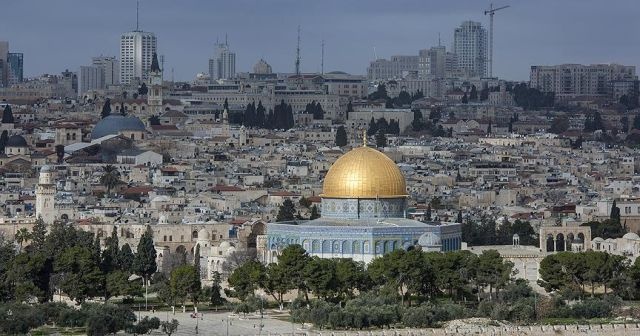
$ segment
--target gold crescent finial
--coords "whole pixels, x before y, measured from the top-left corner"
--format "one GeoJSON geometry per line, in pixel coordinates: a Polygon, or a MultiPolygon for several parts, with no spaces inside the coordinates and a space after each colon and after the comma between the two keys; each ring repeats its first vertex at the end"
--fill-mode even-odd
{"type": "Polygon", "coordinates": [[[367,147],[367,130],[365,129],[363,129],[363,147],[367,147]]]}

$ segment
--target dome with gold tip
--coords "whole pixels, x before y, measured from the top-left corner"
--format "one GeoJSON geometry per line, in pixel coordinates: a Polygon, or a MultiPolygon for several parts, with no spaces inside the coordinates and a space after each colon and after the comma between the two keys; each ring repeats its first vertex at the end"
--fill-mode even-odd
{"type": "Polygon", "coordinates": [[[369,147],[363,146],[354,149],[342,156],[332,165],[324,179],[323,192],[320,196],[326,198],[350,198],[354,199],[389,198],[399,198],[407,196],[405,179],[395,162],[381,152],[369,147]]]}

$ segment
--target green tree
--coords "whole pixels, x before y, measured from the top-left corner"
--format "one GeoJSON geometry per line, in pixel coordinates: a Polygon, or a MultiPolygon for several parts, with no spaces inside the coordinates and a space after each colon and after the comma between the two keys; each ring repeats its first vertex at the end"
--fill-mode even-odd
{"type": "Polygon", "coordinates": [[[118,254],[117,258],[120,269],[126,272],[132,272],[132,268],[134,261],[135,257],[133,253],[129,244],[125,243],[121,248],[118,254]]]}
{"type": "Polygon", "coordinates": [[[283,310],[284,306],[284,295],[292,289],[294,288],[293,284],[289,278],[287,278],[287,273],[281,264],[275,263],[271,263],[266,268],[265,275],[261,283],[261,287],[265,290],[265,292],[273,297],[279,305],[280,310],[283,310]]]}
{"type": "Polygon", "coordinates": [[[105,299],[108,300],[112,297],[117,296],[131,297],[142,296],[142,286],[139,281],[135,280],[130,281],[129,278],[130,274],[127,272],[119,270],[114,270],[106,275],[105,290],[105,299]]]}
{"type": "Polygon", "coordinates": [[[569,128],[569,119],[565,116],[558,116],[560,117],[555,117],[552,122],[551,126],[549,130],[550,133],[560,134],[566,132],[569,128]]]}
{"type": "Polygon", "coordinates": [[[138,94],[142,96],[144,96],[148,94],[148,88],[145,82],[144,84],[144,81],[138,89],[138,94]]]}
{"type": "Polygon", "coordinates": [[[380,148],[383,148],[387,146],[387,140],[386,136],[383,131],[378,131],[376,134],[376,146],[380,148]]]}
{"type": "Polygon", "coordinates": [[[640,114],[634,116],[632,128],[635,129],[640,129],[640,114]]]}
{"type": "Polygon", "coordinates": [[[150,226],[148,226],[141,237],[137,247],[137,250],[132,267],[133,271],[144,278],[145,290],[147,286],[148,280],[157,270],[157,266],[156,259],[157,255],[153,241],[153,232],[150,226]]]}
{"type": "Polygon", "coordinates": [[[221,294],[222,289],[221,284],[221,275],[218,271],[214,271],[212,277],[212,286],[208,288],[210,288],[209,302],[211,306],[217,307],[223,305],[226,301],[221,294]]]}
{"type": "Polygon", "coordinates": [[[168,336],[170,336],[176,332],[178,328],[179,324],[179,322],[175,319],[170,320],[172,321],[165,321],[161,322],[161,326],[162,332],[166,334],[168,336]]]}
{"type": "Polygon", "coordinates": [[[228,283],[231,288],[233,288],[232,296],[244,301],[250,296],[254,296],[254,291],[260,287],[264,280],[265,274],[265,267],[260,262],[253,260],[249,260],[235,269],[228,279],[228,283]]]}
{"type": "Polygon", "coordinates": [[[622,132],[627,133],[629,130],[629,119],[628,115],[624,114],[621,119],[621,124],[622,132]]]}
{"type": "Polygon", "coordinates": [[[19,302],[28,301],[35,298],[40,302],[44,302],[48,299],[49,287],[49,281],[52,270],[51,260],[47,258],[44,254],[39,252],[35,253],[25,252],[17,255],[13,260],[10,267],[7,271],[5,279],[6,283],[10,285],[14,299],[19,302]]]}
{"type": "Polygon", "coordinates": [[[476,274],[479,284],[489,286],[489,299],[493,299],[493,289],[497,291],[506,285],[510,279],[513,272],[513,264],[509,261],[504,261],[500,255],[496,250],[483,251],[478,258],[476,266],[476,274]]]}
{"type": "Polygon", "coordinates": [[[15,122],[14,119],[14,115],[13,117],[11,106],[8,104],[6,104],[4,110],[3,109],[2,121],[1,119],[2,124],[11,124],[15,122]]]}
{"type": "Polygon", "coordinates": [[[278,259],[278,264],[282,266],[285,271],[286,278],[290,280],[294,288],[305,295],[305,299],[308,303],[308,289],[305,282],[304,268],[310,259],[309,256],[302,246],[297,244],[293,244],[284,248],[278,259]]]}
{"type": "Polygon", "coordinates": [[[103,272],[108,273],[119,268],[118,260],[119,246],[119,240],[116,226],[113,226],[111,236],[106,238],[105,241],[106,248],[102,253],[101,268],[103,272]]]}
{"type": "Polygon", "coordinates": [[[320,218],[320,213],[319,215],[318,209],[316,205],[314,205],[311,207],[311,211],[310,218],[308,219],[312,220],[315,219],[320,218]]]}
{"type": "Polygon", "coordinates": [[[295,219],[295,206],[293,202],[289,199],[285,199],[279,209],[276,219],[277,222],[287,221],[291,221],[295,219]]]}
{"type": "Polygon", "coordinates": [[[148,118],[149,125],[160,125],[161,123],[159,117],[155,115],[153,115],[148,118]]]}
{"type": "Polygon", "coordinates": [[[337,285],[335,275],[335,264],[333,260],[330,259],[320,258],[314,255],[306,264],[303,271],[306,286],[318,297],[323,298],[325,301],[334,296],[337,291],[337,285]]]}
{"type": "Polygon", "coordinates": [[[46,225],[40,215],[36,220],[36,221],[32,229],[31,236],[31,246],[32,250],[37,251],[41,251],[44,249],[45,245],[47,230],[46,225]]]}
{"type": "Polygon", "coordinates": [[[32,237],[31,233],[28,229],[24,228],[20,228],[15,234],[14,238],[17,243],[19,244],[20,250],[21,252],[24,243],[25,243],[31,239],[32,237]]]}
{"type": "Polygon", "coordinates": [[[142,335],[150,333],[152,330],[156,330],[160,328],[161,322],[159,318],[155,317],[149,318],[148,316],[144,316],[137,324],[129,326],[126,330],[126,332],[135,335],[142,335]]]}
{"type": "Polygon", "coordinates": [[[95,260],[92,251],[88,248],[79,246],[75,246],[65,250],[55,261],[54,271],[61,276],[60,289],[72,299],[79,303],[83,302],[87,299],[97,296],[101,291],[101,286],[104,281],[104,277],[95,260]]]}
{"type": "Polygon", "coordinates": [[[469,101],[469,99],[466,92],[465,92],[463,96],[461,101],[463,104],[467,104],[469,101]]]}
{"type": "Polygon", "coordinates": [[[111,102],[109,98],[107,98],[102,108],[101,114],[101,118],[103,118],[103,119],[107,117],[111,114],[111,102]]]}
{"type": "Polygon", "coordinates": [[[120,179],[121,175],[117,168],[114,166],[109,164],[102,167],[102,174],[100,178],[100,183],[107,188],[107,194],[110,194],[112,189],[120,183],[122,183],[120,179]]]}
{"type": "Polygon", "coordinates": [[[336,132],[336,137],[335,142],[336,146],[342,147],[347,145],[348,140],[347,139],[347,135],[345,129],[343,125],[339,126],[336,132]]]}
{"type": "Polygon", "coordinates": [[[195,305],[197,302],[196,295],[201,291],[201,284],[199,274],[194,266],[190,265],[184,265],[176,268],[171,272],[170,280],[170,284],[173,294],[177,301],[184,305],[185,301],[190,297],[195,305]]]}
{"type": "Polygon", "coordinates": [[[471,101],[477,101],[478,99],[478,94],[477,89],[475,85],[472,85],[469,97],[470,102],[471,101]]]}

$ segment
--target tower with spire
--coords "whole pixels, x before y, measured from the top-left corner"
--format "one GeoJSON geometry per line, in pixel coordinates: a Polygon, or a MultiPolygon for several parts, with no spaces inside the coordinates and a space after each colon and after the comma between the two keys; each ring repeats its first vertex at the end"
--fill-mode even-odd
{"type": "Polygon", "coordinates": [[[163,83],[162,70],[159,65],[157,53],[153,53],[152,60],[149,73],[147,101],[148,107],[148,113],[159,117],[162,112],[163,100],[163,83]]]}

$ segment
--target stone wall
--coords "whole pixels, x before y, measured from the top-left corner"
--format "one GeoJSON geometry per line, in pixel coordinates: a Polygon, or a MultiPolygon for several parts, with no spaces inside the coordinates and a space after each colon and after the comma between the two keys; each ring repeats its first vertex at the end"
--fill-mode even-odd
{"type": "Polygon", "coordinates": [[[640,324],[613,324],[591,325],[554,325],[532,326],[495,326],[497,327],[476,326],[453,328],[429,329],[410,329],[363,331],[318,331],[296,332],[296,335],[315,336],[400,336],[437,335],[483,335],[506,336],[534,335],[538,336],[579,335],[604,335],[613,336],[640,335],[640,324]]]}

